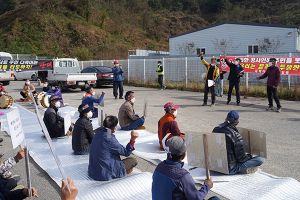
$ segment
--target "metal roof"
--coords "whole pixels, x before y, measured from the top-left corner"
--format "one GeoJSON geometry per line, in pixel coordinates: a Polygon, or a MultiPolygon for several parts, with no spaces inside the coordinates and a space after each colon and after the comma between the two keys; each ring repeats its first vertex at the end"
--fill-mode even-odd
{"type": "Polygon", "coordinates": [[[203,30],[214,27],[219,26],[225,24],[234,24],[241,25],[258,26],[272,27],[289,28],[298,28],[298,26],[286,25],[267,24],[258,23],[254,23],[238,22],[225,21],[220,23],[219,23],[204,27],[190,31],[175,35],[169,37],[169,39],[184,35],[195,32],[203,30]]]}

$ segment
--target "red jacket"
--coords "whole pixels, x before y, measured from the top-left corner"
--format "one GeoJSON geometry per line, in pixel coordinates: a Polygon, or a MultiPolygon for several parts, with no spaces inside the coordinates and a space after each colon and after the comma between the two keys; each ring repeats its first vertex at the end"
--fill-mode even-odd
{"type": "Polygon", "coordinates": [[[267,86],[273,87],[273,86],[277,87],[281,79],[281,74],[280,69],[277,65],[273,67],[269,67],[265,73],[261,76],[260,75],[259,79],[263,79],[267,77],[268,77],[267,84],[267,86]]]}
{"type": "Polygon", "coordinates": [[[166,134],[171,133],[171,135],[166,139],[168,139],[174,136],[179,136],[184,137],[184,135],[182,135],[180,130],[179,129],[176,121],[175,120],[176,117],[171,114],[167,113],[158,121],[158,135],[159,141],[161,148],[163,148],[162,141],[166,134]]]}

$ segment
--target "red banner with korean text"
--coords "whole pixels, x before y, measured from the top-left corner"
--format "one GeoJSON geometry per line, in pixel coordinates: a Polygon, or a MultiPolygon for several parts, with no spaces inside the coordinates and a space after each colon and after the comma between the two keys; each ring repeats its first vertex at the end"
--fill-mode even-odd
{"type": "Polygon", "coordinates": [[[52,60],[0,60],[0,71],[7,71],[5,70],[12,71],[30,71],[28,70],[39,71],[52,70],[53,67],[52,60]]]}
{"type": "MultiPolygon", "coordinates": [[[[275,58],[277,62],[275,63],[279,66],[282,75],[300,75],[300,57],[240,57],[226,56],[227,60],[232,63],[236,62],[235,61],[235,58],[240,58],[241,60],[241,65],[244,69],[244,72],[251,73],[265,73],[267,69],[269,66],[269,59],[271,58],[275,58]]],[[[220,65],[222,70],[225,71],[230,71],[230,69],[227,65],[222,55],[220,58],[220,65]]]]}

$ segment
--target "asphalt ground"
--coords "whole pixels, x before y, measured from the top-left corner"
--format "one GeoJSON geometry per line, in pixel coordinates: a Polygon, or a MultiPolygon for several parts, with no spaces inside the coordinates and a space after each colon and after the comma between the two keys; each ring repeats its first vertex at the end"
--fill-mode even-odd
{"type": "MultiPolygon", "coordinates": [[[[190,131],[197,132],[211,132],[214,127],[223,122],[227,114],[230,110],[234,110],[238,112],[240,116],[240,121],[239,126],[256,130],[262,131],[267,133],[267,145],[268,157],[260,168],[265,172],[281,177],[290,177],[300,181],[299,167],[300,163],[299,154],[299,127],[300,111],[299,102],[281,100],[282,107],[282,112],[278,113],[273,111],[264,111],[268,106],[267,98],[255,98],[241,99],[241,105],[236,107],[235,98],[233,95],[231,104],[226,106],[227,96],[217,97],[215,107],[205,106],[201,106],[203,102],[203,93],[173,90],[168,90],[160,91],[156,89],[138,87],[124,86],[124,93],[130,90],[135,92],[136,101],[134,106],[136,114],[142,115],[144,99],[148,99],[148,114],[145,123],[146,129],[152,133],[157,134],[157,126],[158,120],[164,115],[163,105],[168,102],[173,102],[175,105],[180,106],[176,120],[181,131],[186,133],[190,131]]],[[[39,199],[60,199],[59,194],[60,188],[48,175],[45,171],[38,166],[31,158],[30,161],[32,186],[38,189],[39,199]]],[[[125,100],[119,99],[115,100],[112,93],[112,86],[106,86],[94,89],[99,96],[103,89],[106,93],[104,98],[106,114],[118,116],[118,109],[125,100]]],[[[81,99],[84,93],[79,89],[73,90],[69,89],[63,96],[64,101],[74,107],[78,107],[81,103],[81,99]]],[[[0,146],[0,153],[4,153],[2,161],[9,157],[16,155],[20,148],[12,149],[11,141],[5,132],[1,132],[0,137],[4,137],[3,146],[0,146]]],[[[22,89],[24,81],[12,81],[9,86],[4,86],[11,96],[17,100],[21,97],[19,93],[22,89]]],[[[11,171],[15,174],[21,175],[22,179],[19,184],[26,186],[25,162],[22,159],[11,171]]],[[[136,167],[142,171],[154,172],[156,166],[142,159],[138,158],[139,165],[136,167]]],[[[33,112],[34,107],[28,103],[18,102],[18,104],[33,112]]],[[[42,91],[42,86],[37,86],[36,82],[31,81],[35,86],[37,91],[42,91]]],[[[216,195],[215,193],[209,192],[207,198],[216,195]]],[[[227,199],[218,194],[220,199],[227,199]]],[[[200,185],[195,185],[200,189],[200,185]]]]}

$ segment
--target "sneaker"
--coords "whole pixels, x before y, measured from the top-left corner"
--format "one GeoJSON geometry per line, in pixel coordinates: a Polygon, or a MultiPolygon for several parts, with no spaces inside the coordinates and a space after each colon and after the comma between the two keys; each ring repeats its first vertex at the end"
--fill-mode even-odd
{"type": "Polygon", "coordinates": [[[213,103],[209,106],[214,107],[216,105],[213,103]]]}
{"type": "Polygon", "coordinates": [[[163,90],[163,88],[160,88],[159,91],[163,90]]]}
{"type": "Polygon", "coordinates": [[[278,109],[277,107],[277,112],[280,113],[281,111],[281,107],[279,107],[278,109]]]}
{"type": "Polygon", "coordinates": [[[240,103],[237,103],[237,106],[240,106],[240,103]]]}
{"type": "Polygon", "coordinates": [[[121,95],[119,98],[120,99],[124,99],[121,95]]]}
{"type": "Polygon", "coordinates": [[[203,103],[202,106],[206,106],[207,104],[208,103],[203,103]]]}
{"type": "Polygon", "coordinates": [[[117,96],[115,96],[115,100],[117,100],[117,96]]]}
{"type": "Polygon", "coordinates": [[[143,130],[147,128],[144,126],[138,126],[140,127],[136,127],[135,130],[143,130]]]}
{"type": "Polygon", "coordinates": [[[220,97],[223,97],[223,95],[220,95],[220,97]]]}
{"type": "Polygon", "coordinates": [[[164,85],[163,90],[166,89],[166,85],[165,87],[164,85]]]}
{"type": "Polygon", "coordinates": [[[23,189],[26,188],[22,185],[17,185],[16,187],[9,191],[14,191],[19,189],[23,189]]]}
{"type": "Polygon", "coordinates": [[[256,167],[252,167],[247,169],[241,170],[243,171],[238,172],[238,174],[251,174],[255,173],[258,169],[257,165],[256,167]]]}
{"type": "Polygon", "coordinates": [[[272,106],[268,106],[270,107],[265,110],[268,111],[274,110],[274,107],[272,106]]]}
{"type": "Polygon", "coordinates": [[[230,101],[227,101],[227,105],[229,105],[230,101]]]}

